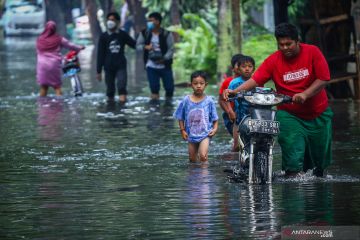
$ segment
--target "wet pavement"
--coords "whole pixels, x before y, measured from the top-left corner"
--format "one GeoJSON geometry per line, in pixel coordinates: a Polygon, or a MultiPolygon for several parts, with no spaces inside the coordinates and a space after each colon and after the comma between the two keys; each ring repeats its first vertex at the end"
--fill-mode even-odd
{"type": "MultiPolygon", "coordinates": [[[[79,55],[83,70],[80,74],[86,93],[82,98],[73,98],[70,93],[70,83],[64,82],[64,97],[56,98],[51,90],[49,98],[39,98],[35,75],[36,58],[34,48],[34,39],[17,39],[8,38],[0,43],[0,239],[232,239],[280,239],[281,227],[287,225],[329,225],[333,226],[350,225],[360,225],[360,103],[346,100],[332,101],[331,105],[335,114],[334,121],[333,163],[325,179],[314,178],[310,175],[290,181],[280,177],[272,185],[254,186],[229,181],[223,170],[232,167],[235,156],[229,152],[230,147],[229,138],[221,122],[219,132],[210,144],[209,165],[189,164],[186,143],[181,140],[177,123],[171,116],[182,95],[189,93],[190,89],[177,89],[176,96],[170,105],[163,100],[158,104],[149,103],[147,84],[141,67],[135,68],[134,52],[129,52],[129,101],[124,107],[119,104],[105,104],[104,84],[95,81],[94,58],[91,46],[79,55]]],[[[277,145],[275,151],[274,168],[278,173],[280,168],[280,151],[277,145]]],[[[216,86],[209,86],[209,92],[216,93],[216,86]]]]}

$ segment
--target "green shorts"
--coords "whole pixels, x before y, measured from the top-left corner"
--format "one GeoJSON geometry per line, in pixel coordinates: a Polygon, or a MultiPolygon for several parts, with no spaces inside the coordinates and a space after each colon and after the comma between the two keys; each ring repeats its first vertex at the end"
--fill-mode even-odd
{"type": "Polygon", "coordinates": [[[306,171],[315,167],[324,170],[332,161],[332,153],[331,149],[332,135],[332,121],[333,113],[329,106],[320,116],[312,120],[304,120],[292,115],[285,111],[279,110],[276,115],[277,119],[280,123],[280,133],[278,139],[282,152],[282,169],[290,171],[306,171]]]}

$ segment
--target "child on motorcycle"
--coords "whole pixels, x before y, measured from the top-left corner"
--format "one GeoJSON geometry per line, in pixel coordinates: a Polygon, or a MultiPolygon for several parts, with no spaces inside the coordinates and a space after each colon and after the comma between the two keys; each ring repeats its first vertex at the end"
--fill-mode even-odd
{"type": "MultiPolygon", "coordinates": [[[[233,75],[224,79],[219,90],[219,93],[218,102],[221,108],[224,112],[222,114],[225,126],[230,135],[237,138],[237,136],[233,136],[233,126],[235,122],[236,118],[236,115],[234,107],[234,103],[226,101],[223,97],[223,91],[228,88],[229,85],[231,81],[235,78],[239,76],[238,68],[236,64],[239,58],[240,58],[244,55],[240,54],[236,54],[232,56],[231,60],[231,64],[233,75]]],[[[232,151],[236,151],[234,150],[234,146],[232,146],[232,151]]]]}
{"type": "MultiPolygon", "coordinates": [[[[231,81],[229,85],[229,89],[235,89],[251,77],[254,71],[255,67],[255,63],[254,59],[250,56],[242,56],[237,60],[236,64],[239,74],[239,76],[231,81]]],[[[237,100],[235,102],[235,107],[236,119],[235,123],[233,127],[233,139],[234,137],[233,151],[239,151],[238,128],[238,126],[243,117],[248,114],[248,105],[245,101],[237,100]]]]}
{"type": "Polygon", "coordinates": [[[189,162],[196,162],[198,158],[202,162],[207,162],[208,158],[208,149],[211,137],[215,135],[218,127],[218,117],[215,104],[212,98],[205,95],[204,91],[208,83],[207,78],[207,74],[203,71],[196,71],[191,74],[191,86],[193,90],[192,94],[184,97],[184,98],[180,103],[173,116],[179,121],[180,132],[183,139],[188,141],[189,162]]]}

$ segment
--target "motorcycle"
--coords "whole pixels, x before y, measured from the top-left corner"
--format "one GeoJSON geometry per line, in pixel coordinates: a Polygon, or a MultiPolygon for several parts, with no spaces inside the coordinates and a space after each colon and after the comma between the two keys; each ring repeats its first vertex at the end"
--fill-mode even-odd
{"type": "Polygon", "coordinates": [[[70,79],[70,81],[72,89],[72,93],[73,93],[75,97],[80,96],[82,96],[83,92],[83,87],[80,79],[78,75],[79,72],[81,71],[80,64],[77,54],[79,53],[75,51],[69,51],[65,56],[63,60],[63,67],[62,67],[64,74],[64,78],[66,78],[70,79]]]}
{"type": "Polygon", "coordinates": [[[255,90],[247,92],[240,92],[234,97],[230,97],[229,101],[239,100],[248,102],[250,104],[249,109],[249,114],[244,117],[238,125],[240,150],[239,153],[239,162],[232,170],[233,176],[234,178],[245,179],[250,184],[264,184],[272,182],[272,173],[273,149],[275,142],[275,137],[280,133],[279,129],[280,123],[276,119],[276,110],[273,109],[274,106],[284,103],[291,103],[292,97],[276,93],[273,89],[269,88],[257,87],[255,90]]]}

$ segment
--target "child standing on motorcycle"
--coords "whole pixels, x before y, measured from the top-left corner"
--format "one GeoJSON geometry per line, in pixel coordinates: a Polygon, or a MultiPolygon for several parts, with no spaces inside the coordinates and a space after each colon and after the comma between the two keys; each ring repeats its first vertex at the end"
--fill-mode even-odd
{"type": "Polygon", "coordinates": [[[180,132],[183,139],[188,141],[189,162],[196,162],[198,158],[202,162],[207,162],[208,158],[208,149],[211,137],[215,135],[218,127],[218,117],[215,104],[212,98],[205,95],[204,91],[208,83],[207,80],[207,74],[203,71],[196,71],[191,74],[191,86],[193,90],[193,94],[186,96],[180,103],[173,116],[179,121],[180,132]]]}
{"type": "MultiPolygon", "coordinates": [[[[237,88],[238,87],[246,81],[251,78],[255,68],[255,63],[254,59],[250,56],[242,56],[237,60],[236,65],[238,70],[239,76],[231,81],[228,88],[232,90],[237,88]]],[[[237,99],[235,102],[235,107],[236,119],[235,123],[233,127],[233,137],[234,141],[233,146],[233,151],[239,151],[238,127],[239,124],[245,115],[246,116],[248,113],[248,105],[249,104],[244,101],[237,99]]]]}

